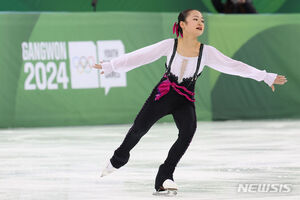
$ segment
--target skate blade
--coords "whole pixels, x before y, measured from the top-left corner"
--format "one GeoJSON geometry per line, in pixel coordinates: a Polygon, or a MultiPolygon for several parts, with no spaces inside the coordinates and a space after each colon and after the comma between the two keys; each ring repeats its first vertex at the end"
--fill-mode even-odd
{"type": "Polygon", "coordinates": [[[176,196],[177,194],[177,189],[173,188],[169,188],[163,191],[155,191],[153,194],[153,195],[158,196],[176,196]]]}

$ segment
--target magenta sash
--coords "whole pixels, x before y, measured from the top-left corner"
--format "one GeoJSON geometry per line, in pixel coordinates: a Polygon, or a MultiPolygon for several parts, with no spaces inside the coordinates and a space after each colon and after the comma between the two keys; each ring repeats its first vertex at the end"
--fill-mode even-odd
{"type": "Polygon", "coordinates": [[[194,102],[195,102],[195,99],[191,99],[188,95],[182,92],[177,88],[180,88],[184,90],[184,91],[193,96],[194,96],[194,93],[190,91],[185,87],[184,86],[180,86],[173,82],[171,82],[166,75],[167,74],[164,74],[164,78],[165,76],[167,79],[160,83],[157,89],[158,93],[159,94],[156,94],[155,100],[158,100],[163,96],[169,92],[170,88],[171,85],[175,91],[179,94],[185,96],[189,101],[194,102]]]}

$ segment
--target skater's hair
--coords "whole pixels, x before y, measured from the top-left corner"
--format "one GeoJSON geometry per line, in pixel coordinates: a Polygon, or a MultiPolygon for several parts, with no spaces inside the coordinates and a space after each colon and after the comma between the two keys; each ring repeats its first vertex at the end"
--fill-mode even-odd
{"type": "Polygon", "coordinates": [[[180,26],[180,21],[186,22],[185,21],[190,12],[195,10],[200,12],[201,13],[199,10],[195,9],[187,9],[182,11],[181,11],[178,16],[178,20],[177,25],[178,23],[178,32],[182,35],[183,35],[183,31],[181,27],[180,26]]]}

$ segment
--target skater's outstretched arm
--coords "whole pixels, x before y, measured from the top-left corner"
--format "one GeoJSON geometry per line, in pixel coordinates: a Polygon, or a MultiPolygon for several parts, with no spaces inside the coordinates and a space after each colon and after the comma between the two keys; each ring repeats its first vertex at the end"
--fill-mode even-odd
{"type": "Polygon", "coordinates": [[[113,71],[122,71],[127,72],[133,69],[146,64],[153,62],[157,60],[163,56],[167,56],[169,51],[172,49],[174,43],[174,39],[173,38],[169,38],[148,46],[139,49],[122,55],[118,57],[114,58],[107,62],[100,63],[95,65],[94,68],[101,69],[103,69],[103,73],[107,74],[113,71]]]}
{"type": "Polygon", "coordinates": [[[249,78],[259,81],[263,81],[272,88],[273,92],[275,89],[273,84],[283,84],[287,81],[285,77],[285,76],[274,74],[276,73],[269,73],[265,71],[267,70],[260,70],[247,64],[237,60],[235,60],[225,55],[217,49],[214,47],[209,45],[205,45],[204,48],[205,52],[203,62],[204,60],[204,65],[205,65],[223,73],[229,74],[232,75],[237,75],[242,77],[249,78]]]}

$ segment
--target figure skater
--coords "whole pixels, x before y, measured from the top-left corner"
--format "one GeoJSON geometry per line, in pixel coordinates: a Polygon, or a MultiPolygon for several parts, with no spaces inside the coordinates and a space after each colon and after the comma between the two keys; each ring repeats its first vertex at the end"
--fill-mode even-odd
{"type": "Polygon", "coordinates": [[[173,190],[177,191],[178,187],[174,180],[173,175],[176,166],[190,144],[196,130],[197,121],[195,110],[194,88],[197,79],[202,73],[204,66],[207,66],[224,73],[253,79],[257,81],[263,81],[275,91],[274,84],[278,84],[283,85],[287,80],[284,76],[266,72],[266,70],[259,70],[240,61],[235,60],[228,57],[212,46],[198,42],[198,38],[203,32],[205,28],[204,20],[200,11],[193,9],[181,11],[178,17],[178,22],[174,22],[173,31],[178,36],[175,38],[169,38],[129,53],[122,55],[107,62],[101,62],[92,66],[97,69],[102,69],[101,74],[108,74],[114,71],[129,71],[140,66],[153,62],[163,56],[167,56],[167,61],[165,65],[166,70],[161,79],[154,88],[136,117],[134,122],[120,146],[115,150],[113,155],[107,165],[102,172],[102,177],[109,174],[123,166],[128,162],[130,155],[130,151],[149,130],[156,121],[171,113],[179,131],[177,139],[170,149],[164,162],[160,165],[156,176],[154,189],[158,192],[173,190]]]}

